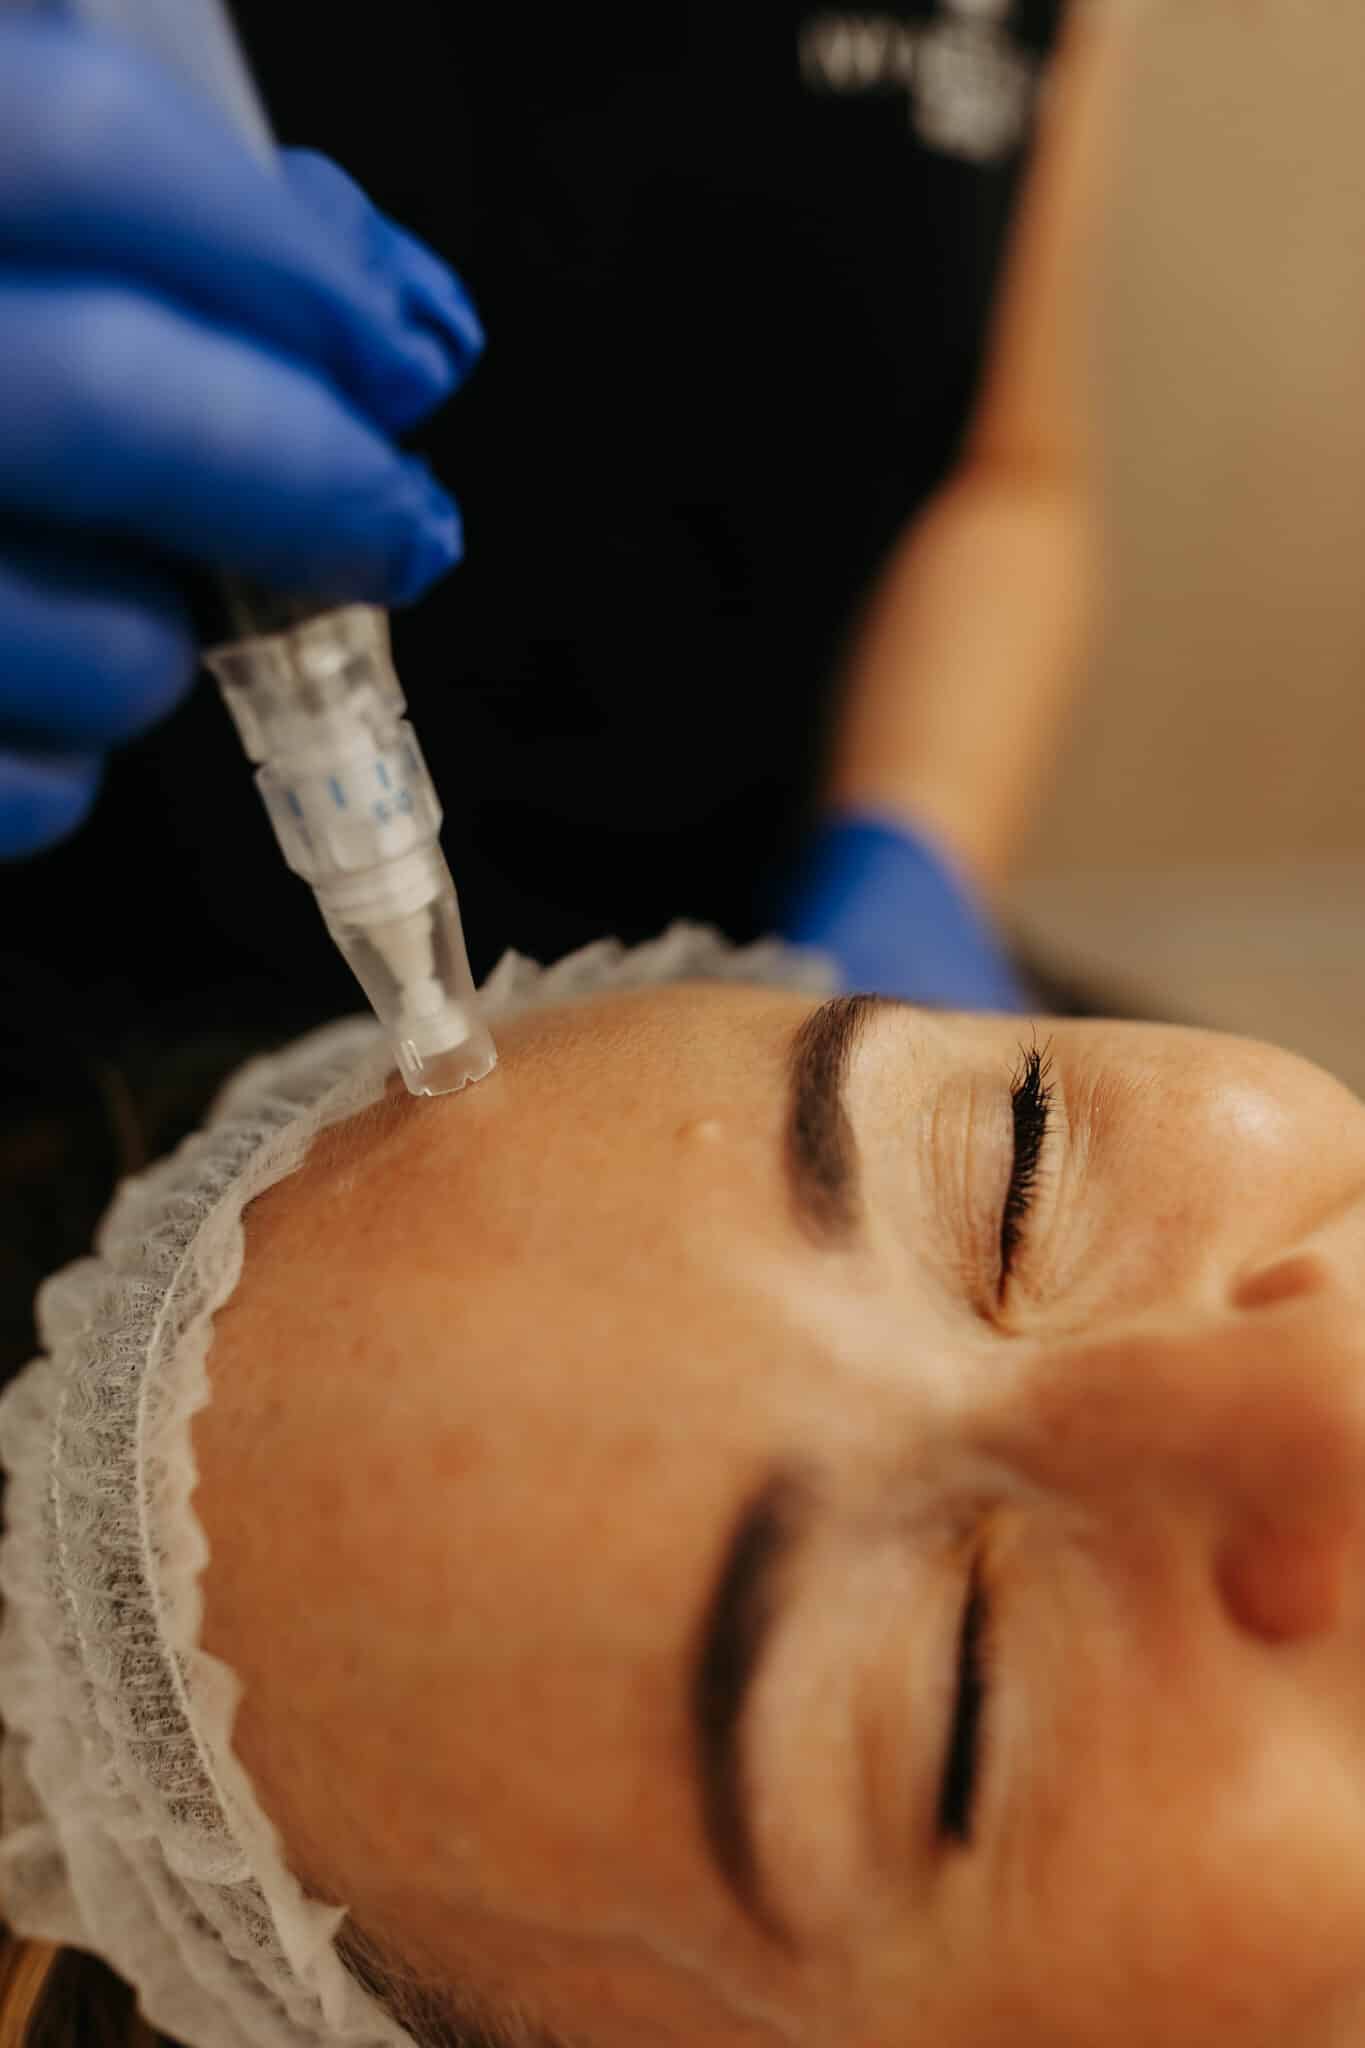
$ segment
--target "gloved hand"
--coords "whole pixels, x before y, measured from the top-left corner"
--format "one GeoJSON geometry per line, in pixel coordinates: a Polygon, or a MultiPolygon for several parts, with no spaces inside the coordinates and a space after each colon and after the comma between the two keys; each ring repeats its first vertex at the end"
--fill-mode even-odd
{"type": "Polygon", "coordinates": [[[197,561],[284,588],[392,605],[411,600],[459,559],[458,511],[421,463],[392,442],[449,396],[483,346],[478,320],[460,282],[430,250],[382,216],[337,166],[309,152],[285,152],[280,176],[258,164],[216,109],[116,40],[61,20],[0,17],[0,856],[31,852],[71,832],[95,798],[105,752],[165,715],[191,683],[197,651],[176,567],[197,561]]]}
{"type": "Polygon", "coordinates": [[[845,814],[828,820],[812,837],[776,923],[779,934],[793,944],[817,948],[834,957],[845,991],[883,995],[948,1009],[1025,1012],[1036,1005],[968,881],[937,846],[905,825],[868,815],[845,814]]]}

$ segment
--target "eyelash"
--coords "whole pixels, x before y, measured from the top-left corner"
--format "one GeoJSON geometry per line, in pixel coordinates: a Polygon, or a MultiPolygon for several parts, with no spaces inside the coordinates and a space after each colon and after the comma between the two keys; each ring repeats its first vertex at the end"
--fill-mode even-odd
{"type": "Polygon", "coordinates": [[[939,1832],[967,1846],[971,1840],[977,1789],[982,1772],[983,1722],[987,1705],[990,1604],[980,1556],[973,1561],[960,1631],[956,1698],[948,1748],[941,1779],[938,1818],[939,1832]]]}
{"type": "Polygon", "coordinates": [[[1036,1190],[1041,1159],[1049,1124],[1053,1089],[1049,1081],[1052,1063],[1049,1047],[1021,1049],[1022,1065],[1016,1070],[1011,1086],[1013,1121],[1013,1161],[1001,1220],[999,1290],[1002,1297],[1025,1233],[1025,1228],[1036,1190]]]}

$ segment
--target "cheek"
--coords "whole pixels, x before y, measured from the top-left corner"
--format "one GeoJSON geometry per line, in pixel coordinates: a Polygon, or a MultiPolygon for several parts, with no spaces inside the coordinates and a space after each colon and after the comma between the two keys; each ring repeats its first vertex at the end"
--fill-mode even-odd
{"type": "Polygon", "coordinates": [[[1343,1163],[1359,1172],[1365,1160],[1365,1110],[1359,1098],[1334,1077],[1308,1061],[1271,1045],[1201,1036],[1194,1044],[1170,1048],[1163,1062],[1167,1078],[1159,1090],[1174,1112],[1170,1141],[1195,1164],[1214,1162],[1221,1156],[1233,1167],[1252,1173],[1314,1173],[1319,1179],[1343,1163]]]}
{"type": "Polygon", "coordinates": [[[1179,1169],[1168,1172],[1165,1185],[1167,1234],[1189,1231],[1196,1237],[1258,1235],[1262,1226],[1276,1228],[1296,1190],[1302,1163],[1294,1141],[1295,1119],[1280,1099],[1252,1083],[1224,1081],[1186,1095],[1179,1105],[1178,1120],[1166,1136],[1171,1166],[1180,1159],[1179,1169]]]}
{"type": "Polygon", "coordinates": [[[1297,1137],[1303,1114],[1291,1101],[1252,1080],[1234,1081],[1225,1080],[1196,1093],[1186,1106],[1187,1141],[1193,1150],[1234,1162],[1239,1171],[1279,1171],[1298,1156],[1297,1137]]]}
{"type": "Polygon", "coordinates": [[[1341,2012],[1365,2006],[1365,1812],[1349,1771],[1296,1700],[1249,1702],[1205,1672],[1198,1685],[1173,1681],[1170,1700],[1096,1702],[1087,1732],[1076,1735],[1058,1834],[1013,1925],[1012,1956],[1031,2030],[1020,2037],[1061,2045],[1196,2042],[1206,2048],[1329,2048],[1341,2012]]]}
{"type": "Polygon", "coordinates": [[[1255,1074],[1235,1078],[1215,1071],[1163,1090],[1159,1109],[1141,1105],[1112,1152],[1118,1170],[1105,1188],[1114,1205],[1107,1241],[1111,1279],[1118,1279],[1118,1268],[1143,1293],[1157,1276],[1164,1287],[1178,1285],[1181,1273],[1254,1261],[1290,1246],[1298,1234],[1316,1226],[1326,1207],[1360,1180],[1360,1147],[1347,1142],[1356,1127],[1342,1117],[1348,1100],[1321,1102],[1315,1089],[1277,1089],[1255,1074]]]}
{"type": "Polygon", "coordinates": [[[1212,1063],[1159,1093],[1159,1111],[1148,1128],[1157,1149],[1151,1160],[1168,1186],[1183,1186],[1194,1196],[1222,1195],[1235,1186],[1258,1196],[1267,1184],[1274,1185],[1300,1149],[1295,1137],[1303,1115],[1298,1105],[1255,1073],[1233,1074],[1212,1063]]]}

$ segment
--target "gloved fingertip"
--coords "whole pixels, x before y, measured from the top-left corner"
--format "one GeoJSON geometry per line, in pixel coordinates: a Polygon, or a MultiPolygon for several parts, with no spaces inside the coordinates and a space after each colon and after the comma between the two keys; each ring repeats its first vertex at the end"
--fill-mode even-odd
{"type": "Polygon", "coordinates": [[[105,763],[100,756],[19,756],[0,753],[0,859],[19,859],[39,854],[67,839],[86,821],[102,785],[105,763]]]}
{"type": "Polygon", "coordinates": [[[433,331],[458,360],[462,373],[467,373],[485,346],[484,328],[466,286],[454,269],[419,237],[389,220],[384,221],[386,244],[384,267],[396,286],[404,319],[433,331]]]}
{"type": "Polygon", "coordinates": [[[407,605],[420,597],[461,559],[463,552],[463,527],[459,511],[453,501],[433,483],[428,486],[428,501],[421,521],[408,534],[393,560],[389,601],[394,606],[407,605]]]}
{"type": "Polygon", "coordinates": [[[401,286],[401,303],[405,316],[411,321],[434,330],[454,358],[459,372],[467,375],[486,345],[485,331],[473,304],[454,275],[433,264],[431,268],[435,275],[424,273],[404,277],[401,286]]]}
{"type": "Polygon", "coordinates": [[[406,333],[401,353],[396,354],[382,375],[382,392],[379,398],[379,415],[390,432],[402,433],[413,427],[450,395],[461,377],[459,364],[436,336],[425,330],[413,328],[406,333]]]}
{"type": "Polygon", "coordinates": [[[342,381],[390,431],[406,431],[444,400],[471,370],[484,344],[483,329],[462,281],[434,251],[379,210],[355,181],[334,162],[313,152],[291,152],[285,169],[290,184],[309,211],[328,225],[345,254],[352,280],[339,367],[342,381]]]}

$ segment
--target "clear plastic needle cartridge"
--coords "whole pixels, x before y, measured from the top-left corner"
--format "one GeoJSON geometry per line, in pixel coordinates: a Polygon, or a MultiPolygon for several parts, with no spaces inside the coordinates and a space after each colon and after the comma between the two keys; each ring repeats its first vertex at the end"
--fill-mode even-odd
{"type": "Polygon", "coordinates": [[[205,653],[251,761],[257,764],[256,780],[286,861],[312,889],[329,930],[390,1037],[403,1079],[413,1095],[441,1095],[483,1077],[497,1061],[492,1039],[479,1014],[456,893],[438,840],[442,811],[406,712],[406,703],[391,657],[387,616],[374,607],[359,605],[324,611],[298,624],[208,648],[205,653]]]}

